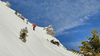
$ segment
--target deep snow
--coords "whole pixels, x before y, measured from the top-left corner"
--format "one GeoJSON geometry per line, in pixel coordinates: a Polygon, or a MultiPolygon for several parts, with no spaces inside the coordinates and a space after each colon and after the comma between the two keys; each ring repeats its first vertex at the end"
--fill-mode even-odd
{"type": "Polygon", "coordinates": [[[20,18],[16,15],[15,16],[15,11],[10,8],[7,7],[5,2],[1,2],[0,0],[0,56],[79,56],[69,51],[65,48],[64,48],[62,44],[59,45],[61,46],[57,46],[51,43],[50,44],[50,40],[55,39],[53,40],[60,41],[58,40],[54,37],[50,36],[51,35],[46,34],[46,32],[47,31],[43,30],[43,27],[39,27],[37,26],[35,31],[32,30],[32,25],[31,23],[27,24],[20,18]],[[26,37],[26,41],[27,39],[26,43],[22,42],[19,38],[20,32],[22,28],[25,28],[26,26],[28,29],[28,33],[29,31],[28,35],[27,33],[28,37],[26,37]]]}

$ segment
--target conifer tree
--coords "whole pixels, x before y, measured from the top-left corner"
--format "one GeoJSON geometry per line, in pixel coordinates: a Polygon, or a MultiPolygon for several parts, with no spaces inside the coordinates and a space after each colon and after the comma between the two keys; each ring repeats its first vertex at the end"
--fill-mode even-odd
{"type": "Polygon", "coordinates": [[[79,47],[81,51],[80,52],[73,49],[68,49],[71,50],[76,53],[83,54],[85,56],[100,56],[100,42],[99,35],[99,31],[96,31],[98,30],[94,28],[93,31],[89,32],[92,33],[92,37],[85,37],[88,38],[89,41],[83,41],[81,42],[82,46],[78,46],[78,49],[79,47]]]}

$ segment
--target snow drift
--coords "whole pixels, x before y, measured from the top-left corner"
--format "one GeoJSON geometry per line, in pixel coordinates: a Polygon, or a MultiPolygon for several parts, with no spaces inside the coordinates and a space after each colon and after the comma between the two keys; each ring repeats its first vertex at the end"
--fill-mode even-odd
{"type": "Polygon", "coordinates": [[[43,27],[39,27],[37,26],[35,31],[33,31],[31,23],[26,24],[26,22],[24,21],[14,13],[16,12],[5,5],[7,4],[5,2],[1,2],[0,0],[0,56],[79,56],[71,52],[64,48],[62,44],[60,42],[60,46],[55,45],[50,42],[52,40],[58,41],[58,42],[60,41],[55,38],[45,33],[47,32],[44,30],[43,31],[43,27]],[[19,38],[20,32],[22,28],[24,28],[27,27],[28,31],[28,37],[26,37],[26,41],[27,40],[25,43],[20,40],[19,38]]]}

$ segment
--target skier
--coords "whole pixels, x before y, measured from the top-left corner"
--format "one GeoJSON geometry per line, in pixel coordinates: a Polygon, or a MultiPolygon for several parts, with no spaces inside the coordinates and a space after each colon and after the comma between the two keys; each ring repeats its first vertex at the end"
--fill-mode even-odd
{"type": "Polygon", "coordinates": [[[35,23],[31,25],[33,25],[33,29],[35,32],[35,27],[36,27],[35,23]]]}

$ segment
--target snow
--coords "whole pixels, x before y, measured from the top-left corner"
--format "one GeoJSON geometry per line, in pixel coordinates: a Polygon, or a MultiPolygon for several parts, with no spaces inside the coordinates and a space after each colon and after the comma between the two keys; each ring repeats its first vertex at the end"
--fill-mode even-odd
{"type": "Polygon", "coordinates": [[[8,7],[7,7],[5,2],[1,2],[0,0],[0,56],[78,56],[78,55],[73,53],[69,51],[65,48],[64,48],[62,44],[60,42],[60,46],[55,45],[50,42],[50,40],[54,40],[53,39],[56,41],[60,41],[55,38],[47,34],[46,35],[46,31],[42,29],[44,28],[42,27],[37,26],[35,30],[36,31],[33,31],[32,24],[30,23],[26,24],[26,22],[25,22],[20,18],[16,15],[15,16],[15,11],[8,7]],[[19,38],[20,33],[21,29],[25,28],[26,26],[28,30],[28,37],[26,37],[26,41],[27,39],[26,43],[22,42],[19,38]]]}

